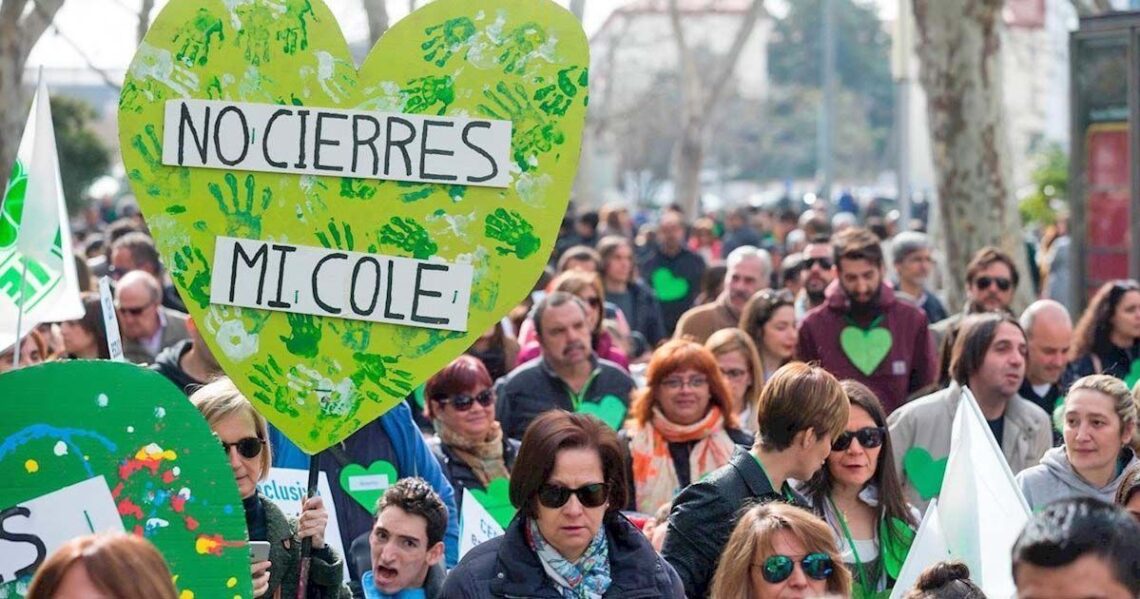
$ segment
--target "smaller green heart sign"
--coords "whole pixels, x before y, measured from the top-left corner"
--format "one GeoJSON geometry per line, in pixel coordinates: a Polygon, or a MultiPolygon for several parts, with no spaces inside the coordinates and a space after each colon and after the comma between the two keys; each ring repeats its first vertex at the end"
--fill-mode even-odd
{"type": "Polygon", "coordinates": [[[664,302],[677,301],[683,299],[688,295],[690,287],[689,282],[685,278],[676,276],[673,272],[664,267],[660,267],[651,274],[651,284],[660,301],[664,302]]]}
{"type": "Polygon", "coordinates": [[[941,490],[948,461],[948,456],[936,461],[925,448],[913,447],[905,453],[903,460],[903,466],[905,474],[922,499],[927,501],[939,495],[941,490]]]}
{"type": "Polygon", "coordinates": [[[396,468],[390,463],[386,461],[376,461],[366,468],[356,464],[351,464],[343,468],[340,475],[340,484],[342,489],[369,512],[373,513],[379,500],[388,487],[396,483],[398,479],[396,468]]]}
{"type": "Polygon", "coordinates": [[[842,331],[840,337],[840,344],[845,354],[854,366],[864,374],[870,376],[888,354],[892,346],[892,337],[890,331],[882,327],[874,327],[866,330],[856,326],[847,326],[842,331]]]}
{"type": "Polygon", "coordinates": [[[626,418],[627,406],[617,395],[607,394],[598,401],[583,401],[578,404],[576,409],[577,413],[589,414],[598,418],[615,430],[620,430],[622,425],[626,418]]]}
{"type": "Polygon", "coordinates": [[[504,477],[491,480],[486,490],[468,489],[472,495],[484,508],[499,525],[506,529],[513,518],[517,510],[511,503],[509,497],[509,480],[504,477]]]}

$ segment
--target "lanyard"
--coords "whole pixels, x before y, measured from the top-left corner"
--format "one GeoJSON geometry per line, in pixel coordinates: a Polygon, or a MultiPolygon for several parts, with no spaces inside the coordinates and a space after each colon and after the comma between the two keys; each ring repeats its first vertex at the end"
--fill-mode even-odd
{"type": "Polygon", "coordinates": [[[865,570],[847,525],[846,520],[842,513],[836,506],[829,495],[828,501],[840,524],[843,533],[854,556],[861,584],[865,591],[870,592],[870,587],[865,570]]]}

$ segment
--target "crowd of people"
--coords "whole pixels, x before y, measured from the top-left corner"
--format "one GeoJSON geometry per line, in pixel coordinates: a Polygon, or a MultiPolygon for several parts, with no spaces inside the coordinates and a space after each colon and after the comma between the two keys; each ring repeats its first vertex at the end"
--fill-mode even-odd
{"type": "MultiPolygon", "coordinates": [[[[1012,549],[1013,575],[1021,597],[1140,597],[1140,435],[1140,284],[1130,280],[1106,282],[1078,315],[1065,297],[1049,298],[1049,273],[1021,273],[1010,255],[993,246],[976,252],[966,267],[966,305],[949,311],[931,288],[935,253],[928,237],[919,230],[897,231],[881,218],[831,218],[823,211],[737,209],[690,223],[672,207],[645,223],[617,205],[568,217],[534,293],[402,403],[321,454],[320,468],[333,481],[351,464],[391,463],[399,477],[370,511],[334,485],[330,497],[308,497],[292,521],[256,489],[272,467],[306,468],[309,457],[264,420],[222,371],[174,287],[140,216],[127,217],[83,236],[85,255],[75,258],[83,286],[110,275],[126,359],[166,375],[198,408],[225,450],[243,503],[250,540],[270,542],[269,556],[250,565],[255,597],[296,596],[301,540],[311,542],[310,597],[871,597],[894,588],[927,504],[940,495],[944,480],[922,472],[916,462],[939,462],[950,454],[954,414],[968,387],[1034,515],[1012,549]],[[459,560],[459,514],[465,491],[483,492],[505,478],[516,514],[503,535],[478,545],[459,560]],[[1038,299],[1017,315],[1012,309],[1018,285],[1031,285],[1038,299]],[[339,555],[324,539],[337,534],[348,555],[339,555]],[[328,530],[330,504],[336,511],[339,530],[328,530]]],[[[136,540],[98,536],[70,542],[42,565],[28,597],[54,597],[69,584],[86,584],[115,597],[175,597],[160,575],[145,588],[121,588],[115,563],[151,564],[162,559],[136,540]]],[[[53,359],[108,359],[99,295],[87,291],[82,320],[39,325],[0,358],[0,370],[10,367],[16,350],[22,366],[53,359]]],[[[907,597],[983,597],[963,563],[946,562],[929,568],[907,597]]]]}

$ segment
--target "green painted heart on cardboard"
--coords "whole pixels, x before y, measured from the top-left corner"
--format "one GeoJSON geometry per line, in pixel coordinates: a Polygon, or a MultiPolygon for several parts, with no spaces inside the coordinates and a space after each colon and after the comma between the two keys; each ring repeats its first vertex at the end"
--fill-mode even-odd
{"type": "Polygon", "coordinates": [[[587,102],[588,47],[579,22],[567,11],[548,0],[433,1],[396,23],[381,39],[358,70],[330,10],[319,0],[173,0],[160,12],[130,66],[119,103],[120,140],[128,176],[171,275],[203,335],[224,370],[270,421],[310,454],[334,444],[390,408],[469,345],[530,291],[552,248],[576,171],[587,102]],[[164,102],[180,98],[283,105],[292,108],[376,111],[506,120],[511,122],[510,146],[503,168],[511,175],[508,187],[485,187],[165,166],[162,162],[164,102]],[[211,267],[218,236],[225,236],[472,265],[473,275],[466,331],[451,331],[211,304],[211,267]]]}
{"type": "Polygon", "coordinates": [[[690,288],[689,282],[685,278],[676,276],[673,272],[664,267],[660,267],[651,274],[651,284],[660,301],[666,302],[684,299],[688,295],[690,288]]]}
{"type": "MultiPolygon", "coordinates": [[[[0,430],[0,506],[31,506],[26,519],[17,517],[10,522],[22,532],[38,532],[50,553],[66,538],[114,528],[142,536],[155,545],[166,559],[182,597],[249,597],[251,588],[246,522],[238,489],[224,452],[202,416],[179,389],[158,373],[125,362],[76,360],[43,364],[0,374],[0,397],[5,398],[0,430]],[[39,523],[46,528],[28,528],[43,504],[57,504],[39,523]]],[[[27,591],[27,576],[12,578],[9,570],[0,584],[0,597],[22,597],[27,591]]],[[[20,540],[4,544],[0,553],[20,551],[20,540]]],[[[36,550],[28,545],[30,562],[36,550]]]]}
{"type": "Polygon", "coordinates": [[[904,454],[903,467],[907,478],[923,500],[929,500],[939,495],[941,490],[948,461],[948,456],[936,461],[926,449],[919,447],[913,447],[904,454]]]}
{"type": "Polygon", "coordinates": [[[496,478],[490,482],[485,490],[469,489],[471,494],[487,511],[496,522],[506,529],[518,510],[511,504],[509,497],[509,478],[496,478]]]}
{"type": "Polygon", "coordinates": [[[578,404],[576,409],[577,413],[590,414],[598,418],[615,430],[620,430],[627,413],[627,405],[618,397],[608,393],[598,401],[583,401],[578,404]]]}
{"type": "Polygon", "coordinates": [[[380,498],[388,487],[396,483],[398,476],[396,468],[390,463],[386,461],[376,461],[366,468],[356,464],[349,464],[342,469],[339,480],[342,490],[356,501],[370,513],[374,512],[380,498]]]}
{"type": "Polygon", "coordinates": [[[876,327],[865,329],[855,326],[846,326],[840,334],[840,345],[845,354],[854,366],[865,375],[870,376],[889,353],[892,345],[892,339],[890,331],[882,327],[876,327]]]}

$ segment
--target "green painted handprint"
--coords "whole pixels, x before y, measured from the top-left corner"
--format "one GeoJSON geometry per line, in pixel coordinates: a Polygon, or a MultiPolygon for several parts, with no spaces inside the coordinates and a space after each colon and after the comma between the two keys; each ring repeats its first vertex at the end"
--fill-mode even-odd
{"type": "Polygon", "coordinates": [[[395,368],[398,363],[398,358],[394,357],[360,352],[355,352],[352,357],[359,367],[357,371],[352,375],[351,380],[359,389],[366,382],[372,383],[383,392],[393,397],[402,399],[413,389],[412,376],[408,371],[395,368]]]}
{"type": "Polygon", "coordinates": [[[253,369],[262,376],[251,375],[248,380],[259,389],[254,394],[254,399],[272,407],[280,413],[295,418],[301,415],[295,406],[295,400],[286,381],[288,377],[271,354],[265,363],[253,365],[253,369]]]}
{"type": "Polygon", "coordinates": [[[343,177],[340,183],[340,197],[353,200],[368,200],[374,197],[377,189],[373,184],[360,179],[343,177]]]}
{"type": "Polygon", "coordinates": [[[469,45],[476,32],[476,25],[468,17],[459,17],[424,29],[428,39],[420,45],[424,52],[423,59],[440,67],[445,66],[452,56],[460,51],[465,45],[469,45]]]}
{"type": "Polygon", "coordinates": [[[414,258],[424,260],[429,258],[438,251],[438,246],[430,237],[425,228],[412,218],[392,217],[389,223],[385,224],[381,230],[379,240],[382,245],[391,245],[411,254],[414,258]]]}
{"type": "MultiPolygon", "coordinates": [[[[539,103],[539,108],[548,115],[564,116],[571,105],[580,88],[584,88],[588,82],[588,69],[576,66],[558,71],[557,82],[549,84],[535,91],[534,100],[539,103]],[[574,71],[579,71],[578,76],[574,76],[574,71]]],[[[538,78],[538,83],[543,83],[542,78],[538,78]]],[[[588,98],[584,95],[584,101],[588,98]]]]}
{"type": "Polygon", "coordinates": [[[500,45],[502,51],[499,56],[498,61],[504,68],[504,72],[509,74],[514,73],[523,74],[529,61],[534,58],[543,45],[547,42],[547,35],[539,24],[531,22],[523,24],[507,34],[500,45]]]}
{"type": "MultiPolygon", "coordinates": [[[[325,231],[319,231],[315,234],[317,239],[324,248],[331,249],[337,249],[349,251],[355,251],[355,239],[350,223],[340,223],[339,226],[335,219],[330,219],[325,231]]],[[[367,252],[374,253],[376,249],[375,245],[370,245],[367,252]]]]}
{"type": "Polygon", "coordinates": [[[271,36],[276,17],[274,11],[268,3],[259,1],[239,5],[234,10],[234,14],[240,21],[242,25],[238,32],[237,40],[247,62],[252,65],[260,65],[269,61],[271,56],[271,36]]]}
{"type": "Polygon", "coordinates": [[[276,39],[284,44],[282,49],[285,54],[294,55],[300,50],[305,50],[308,46],[308,27],[305,21],[306,16],[313,17],[313,9],[310,0],[287,0],[285,13],[287,17],[282,19],[283,25],[281,29],[276,32],[276,39]]]}
{"type": "Polygon", "coordinates": [[[142,134],[133,136],[130,143],[146,165],[146,171],[136,168],[128,172],[128,178],[137,184],[136,189],[142,188],[148,196],[167,199],[183,198],[188,193],[190,172],[187,168],[163,165],[161,160],[162,152],[162,143],[153,124],[149,124],[144,127],[145,141],[142,134]]]}
{"type": "Polygon", "coordinates": [[[424,113],[430,111],[436,104],[442,104],[434,114],[443,115],[451,103],[455,100],[454,80],[451,76],[427,76],[411,80],[406,88],[401,90],[401,95],[405,98],[403,112],[408,113],[424,113]]]}
{"type": "Polygon", "coordinates": [[[186,24],[174,37],[174,42],[181,42],[181,46],[176,55],[176,59],[187,67],[192,67],[196,64],[203,67],[208,63],[210,47],[214,36],[220,42],[225,40],[223,22],[205,8],[200,8],[194,20],[186,24]]]}
{"type": "Polygon", "coordinates": [[[174,268],[170,274],[188,294],[190,299],[197,303],[201,309],[209,308],[210,302],[211,267],[208,261],[200,249],[183,246],[174,256],[174,268]]]}
{"type": "Polygon", "coordinates": [[[221,212],[227,218],[226,232],[227,236],[249,239],[261,239],[261,214],[272,203],[272,190],[267,186],[263,188],[259,200],[255,202],[255,194],[256,182],[253,174],[247,174],[243,182],[243,187],[245,192],[244,201],[239,194],[237,178],[232,172],[227,172],[223,177],[229,192],[229,201],[224,197],[222,189],[217,183],[209,183],[206,188],[215,199],[221,212]]]}
{"type": "Polygon", "coordinates": [[[500,246],[495,248],[499,255],[515,254],[519,259],[525,259],[537,252],[541,246],[541,239],[535,235],[532,225],[517,212],[497,208],[485,218],[485,235],[489,238],[499,241],[509,247],[500,246]]]}
{"type": "Polygon", "coordinates": [[[366,351],[371,341],[371,323],[357,320],[332,318],[328,321],[330,327],[334,333],[339,336],[341,343],[345,346],[356,351],[366,351]]]}
{"type": "Polygon", "coordinates": [[[555,120],[547,120],[547,116],[534,107],[524,87],[516,83],[512,88],[500,80],[495,87],[495,91],[484,89],[483,94],[491,104],[479,104],[479,110],[486,115],[499,120],[510,120],[512,124],[512,142],[513,156],[520,169],[525,173],[537,166],[537,156],[550,151],[554,146],[564,143],[565,137],[555,120]]]}
{"type": "Polygon", "coordinates": [[[280,340],[284,342],[287,351],[299,357],[312,358],[318,354],[322,332],[321,325],[317,323],[314,316],[306,314],[287,313],[286,317],[291,330],[289,337],[279,336],[280,340]]]}

